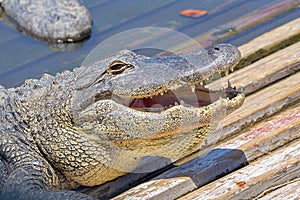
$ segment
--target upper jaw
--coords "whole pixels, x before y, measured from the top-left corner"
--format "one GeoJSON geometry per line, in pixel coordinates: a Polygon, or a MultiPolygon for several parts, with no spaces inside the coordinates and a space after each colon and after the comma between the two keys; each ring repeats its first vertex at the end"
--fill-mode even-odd
{"type": "Polygon", "coordinates": [[[113,93],[119,96],[129,98],[142,98],[155,96],[165,92],[170,89],[181,87],[188,85],[197,85],[202,83],[216,73],[226,72],[234,68],[241,58],[241,54],[237,48],[229,44],[219,44],[207,50],[207,53],[195,51],[182,55],[165,57],[159,61],[157,58],[144,58],[138,62],[134,70],[126,72],[109,80],[109,84],[112,86],[113,93]]]}

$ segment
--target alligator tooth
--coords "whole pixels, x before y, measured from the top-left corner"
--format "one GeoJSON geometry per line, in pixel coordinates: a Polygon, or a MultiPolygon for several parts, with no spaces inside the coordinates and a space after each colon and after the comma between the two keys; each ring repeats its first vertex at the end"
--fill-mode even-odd
{"type": "Polygon", "coordinates": [[[224,91],[224,88],[220,88],[216,89],[210,89],[211,92],[220,92],[224,91]]]}
{"type": "Polygon", "coordinates": [[[163,95],[164,93],[165,92],[161,92],[160,95],[163,95]]]}
{"type": "Polygon", "coordinates": [[[195,93],[195,85],[192,85],[190,86],[193,93],[195,93]]]}
{"type": "Polygon", "coordinates": [[[234,67],[231,67],[230,70],[232,73],[234,71],[234,67]]]}
{"type": "Polygon", "coordinates": [[[175,106],[178,106],[179,105],[178,102],[175,102],[175,106]]]}
{"type": "Polygon", "coordinates": [[[200,84],[201,85],[203,86],[203,81],[201,81],[200,84]]]}
{"type": "Polygon", "coordinates": [[[183,105],[185,105],[185,102],[182,100],[180,100],[180,104],[183,105]]]}
{"type": "Polygon", "coordinates": [[[228,76],[229,72],[228,70],[226,71],[225,72],[225,76],[228,76]]]}

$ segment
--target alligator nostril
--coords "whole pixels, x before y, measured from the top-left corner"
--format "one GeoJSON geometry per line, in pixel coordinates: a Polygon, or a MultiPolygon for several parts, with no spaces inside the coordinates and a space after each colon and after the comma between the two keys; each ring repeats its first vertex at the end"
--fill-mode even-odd
{"type": "Polygon", "coordinates": [[[220,49],[218,47],[214,47],[214,51],[215,50],[219,51],[220,49]]]}

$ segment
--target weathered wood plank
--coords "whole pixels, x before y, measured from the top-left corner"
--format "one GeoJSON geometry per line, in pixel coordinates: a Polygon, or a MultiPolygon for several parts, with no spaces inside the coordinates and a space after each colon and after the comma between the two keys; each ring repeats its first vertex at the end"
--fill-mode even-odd
{"type": "Polygon", "coordinates": [[[296,42],[300,41],[300,17],[294,20],[262,35],[239,47],[242,55],[242,59],[236,68],[240,68],[244,66],[248,65],[261,58],[275,52],[279,49],[282,49],[296,42]]]}
{"type": "Polygon", "coordinates": [[[281,149],[280,149],[261,159],[235,172],[217,180],[181,198],[181,200],[196,199],[234,199],[253,199],[262,192],[267,189],[284,183],[300,176],[300,140],[298,140],[281,149]]]}
{"type": "Polygon", "coordinates": [[[265,192],[269,192],[271,193],[269,193],[264,196],[254,199],[255,200],[257,199],[262,200],[272,200],[293,199],[300,199],[300,178],[296,178],[296,179],[287,182],[281,185],[273,187],[268,190],[266,190],[262,195],[266,193],[265,192]],[[269,190],[271,190],[271,192],[270,191],[269,190]]]}
{"type": "Polygon", "coordinates": [[[257,158],[270,152],[275,149],[300,137],[299,133],[300,129],[300,104],[296,108],[291,108],[279,115],[267,120],[261,122],[254,127],[239,136],[220,145],[206,154],[196,158],[180,166],[174,168],[156,177],[151,181],[147,182],[129,190],[126,192],[116,197],[115,199],[135,198],[152,199],[175,199],[191,191],[197,187],[204,185],[215,179],[223,174],[227,173],[241,166],[246,162],[250,162],[257,158]],[[171,195],[170,191],[175,191],[171,195]],[[179,184],[173,184],[177,182],[179,184]]]}
{"type": "Polygon", "coordinates": [[[300,105],[299,103],[294,107],[292,107],[284,111],[262,121],[254,125],[248,130],[243,132],[236,137],[219,145],[219,148],[238,148],[244,152],[248,162],[252,161],[263,155],[267,154],[275,149],[283,146],[296,139],[300,138],[299,130],[300,126],[300,105]]]}

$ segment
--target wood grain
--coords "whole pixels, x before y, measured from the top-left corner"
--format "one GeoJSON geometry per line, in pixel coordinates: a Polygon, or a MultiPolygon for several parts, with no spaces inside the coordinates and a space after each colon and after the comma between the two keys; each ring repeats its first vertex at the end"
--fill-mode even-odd
{"type": "MultiPolygon", "coordinates": [[[[234,200],[243,199],[252,199],[268,188],[273,187],[284,183],[295,178],[299,177],[300,173],[300,139],[283,148],[271,153],[271,154],[237,171],[215,181],[181,198],[181,200],[196,199],[230,199],[234,200]]],[[[298,193],[292,193],[296,195],[298,193]]]]}
{"type": "MultiPolygon", "coordinates": [[[[292,199],[300,199],[300,178],[296,178],[296,179],[289,181],[280,185],[274,186],[260,194],[264,195],[266,191],[266,195],[259,198],[261,200],[271,200],[292,199]]],[[[258,198],[257,198],[253,200],[257,200],[258,198]]]]}
{"type": "Polygon", "coordinates": [[[296,42],[300,41],[300,18],[296,18],[296,19],[264,34],[239,47],[242,55],[242,61],[238,64],[238,68],[248,65],[280,49],[282,49],[296,42]]]}

